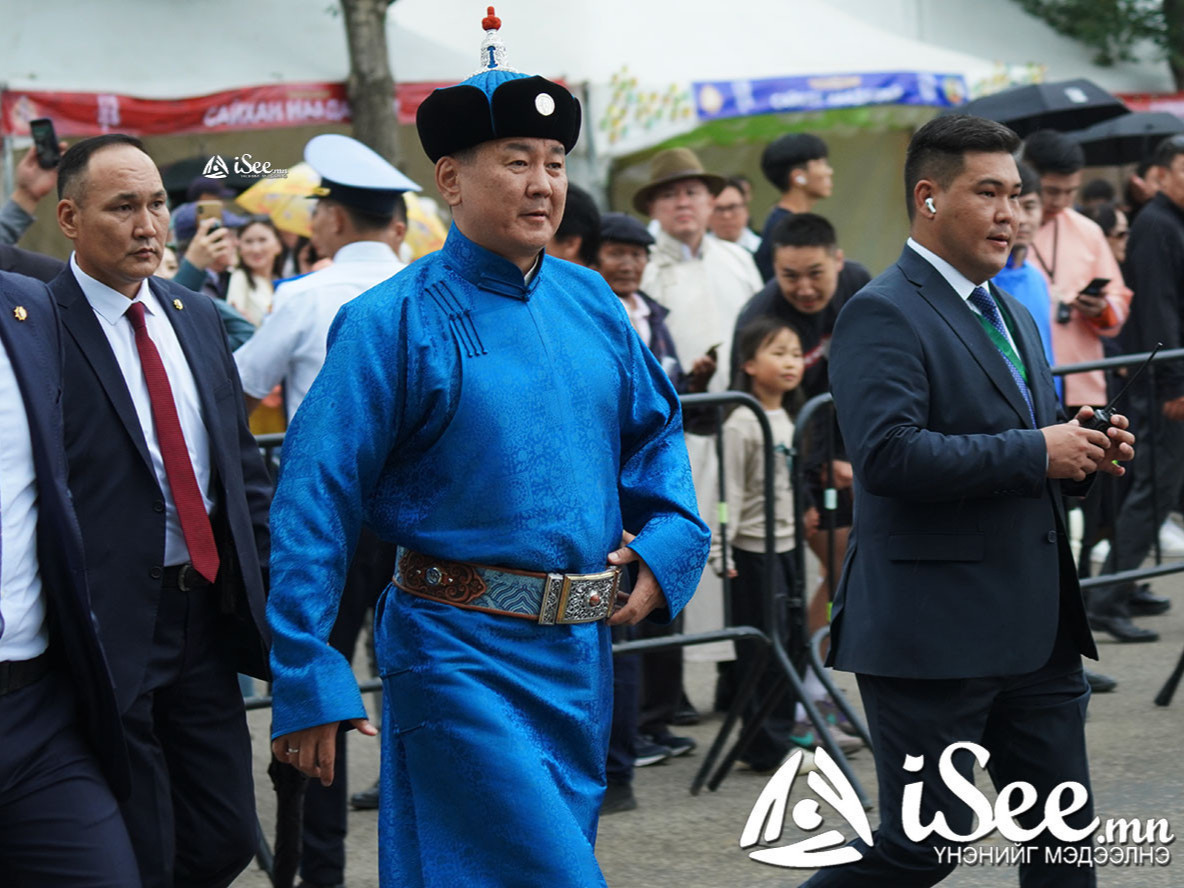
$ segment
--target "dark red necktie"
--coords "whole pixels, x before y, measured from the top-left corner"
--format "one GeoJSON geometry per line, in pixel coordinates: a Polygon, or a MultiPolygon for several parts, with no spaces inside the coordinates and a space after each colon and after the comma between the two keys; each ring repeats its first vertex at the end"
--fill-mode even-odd
{"type": "Polygon", "coordinates": [[[211,583],[215,580],[219,566],[219,558],[211,526],[198,485],[180,423],[171,387],[161,357],[146,328],[143,302],[133,302],[127,313],[135,334],[135,340],[149,394],[159,447],[191,562],[198,573],[211,583]]]}

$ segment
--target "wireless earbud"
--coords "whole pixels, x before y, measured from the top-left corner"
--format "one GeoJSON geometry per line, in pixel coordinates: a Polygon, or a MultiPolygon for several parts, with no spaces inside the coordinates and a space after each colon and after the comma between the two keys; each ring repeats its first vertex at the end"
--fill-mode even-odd
{"type": "Polygon", "coordinates": [[[936,214],[936,207],[933,198],[929,197],[924,200],[924,204],[927,209],[932,213],[936,214]]]}
{"type": "Polygon", "coordinates": [[[807,179],[804,175],[796,176],[794,180],[797,185],[803,185],[807,184],[807,179]]]}

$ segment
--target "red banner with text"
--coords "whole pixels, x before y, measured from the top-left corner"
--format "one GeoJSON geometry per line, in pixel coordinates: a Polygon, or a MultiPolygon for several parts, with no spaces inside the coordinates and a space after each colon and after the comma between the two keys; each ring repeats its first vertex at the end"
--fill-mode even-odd
{"type": "Polygon", "coordinates": [[[1184,117],[1184,91],[1172,94],[1119,94],[1118,97],[1133,111],[1160,111],[1172,113],[1178,116],[1184,117]]]}
{"type": "MultiPolygon", "coordinates": [[[[268,85],[230,90],[209,95],[174,99],[149,99],[106,93],[13,90],[0,92],[0,134],[28,136],[30,120],[45,117],[51,118],[59,137],[82,137],[111,132],[124,132],[141,136],[239,131],[349,122],[350,108],[344,83],[306,83],[268,85]]],[[[397,83],[393,100],[399,123],[414,123],[416,110],[425,97],[442,83],[397,83]]]]}

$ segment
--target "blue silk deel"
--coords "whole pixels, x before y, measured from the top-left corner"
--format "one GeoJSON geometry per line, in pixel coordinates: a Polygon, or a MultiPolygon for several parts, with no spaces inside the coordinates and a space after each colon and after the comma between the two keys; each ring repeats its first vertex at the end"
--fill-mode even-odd
{"type": "MultiPolygon", "coordinates": [[[[634,332],[620,303],[597,274],[545,256],[528,284],[517,266],[471,242],[454,226],[444,247],[344,306],[331,329],[327,361],[289,428],[272,515],[271,622],[273,628],[274,736],[365,714],[349,664],[327,644],[345,572],[363,522],[381,537],[430,556],[524,570],[586,573],[601,571],[625,529],[638,535],[631,545],[651,568],[670,605],[654,617],[670,620],[690,598],[707,557],[708,533],[697,513],[676,395],[664,371],[634,332]]],[[[605,623],[547,626],[417,598],[388,585],[375,616],[378,659],[385,686],[380,861],[384,886],[603,886],[593,852],[611,714],[611,649],[605,623]]]]}

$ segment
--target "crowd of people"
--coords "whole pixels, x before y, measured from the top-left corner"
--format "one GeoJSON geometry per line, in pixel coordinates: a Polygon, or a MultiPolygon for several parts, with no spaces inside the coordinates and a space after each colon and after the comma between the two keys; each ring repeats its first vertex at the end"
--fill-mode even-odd
{"type": "MultiPolygon", "coordinates": [[[[829,390],[842,358],[830,350],[843,307],[873,279],[824,214],[835,176],[821,135],[789,133],[765,147],[760,170],[781,196],[758,226],[747,178],[709,171],[686,147],[657,152],[628,212],[599,212],[595,198],[558,178],[579,126],[578,104],[561,85],[491,69],[424,102],[419,130],[455,224],[442,251],[406,265],[406,193],[420,188],[369,148],[343,136],[314,137],[304,155],[321,177],[309,238],[299,239],[265,217],[239,215],[223,182],[199,177],[171,213],[158,170],[136,138],[111,134],[74,143],[54,170],[40,167],[32,150],[16,166],[16,192],[0,210],[0,292],[5,302],[0,371],[0,505],[3,509],[1,657],[0,729],[54,737],[17,762],[15,733],[0,741],[0,769],[25,768],[38,793],[1,804],[30,819],[53,807],[70,853],[50,862],[42,845],[14,830],[0,840],[0,864],[20,873],[90,873],[92,885],[228,885],[254,853],[251,751],[241,701],[255,678],[275,681],[274,757],[315,778],[304,793],[302,878],[309,888],[345,882],[345,725],[373,734],[350,668],[368,614],[375,612],[374,656],[384,680],[384,780],[353,796],[356,808],[381,808],[388,878],[466,871],[451,855],[446,801],[460,792],[506,821],[471,843],[470,854],[507,857],[507,835],[546,808],[549,838],[511,861],[539,875],[598,884],[591,844],[596,816],[636,808],[632,769],[691,752],[695,742],[675,730],[700,718],[683,688],[682,649],[616,656],[609,688],[607,619],[615,641],[669,636],[685,626],[766,625],[762,579],[771,571],[782,597],[795,586],[796,522],[821,566],[806,612],[809,632],[824,627],[859,505],[854,461],[830,413],[806,434],[804,511],[796,514],[787,461],[801,404],[829,390]],[[776,445],[773,558],[766,554],[763,441],[756,415],[738,408],[718,428],[713,413],[679,412],[676,393],[746,391],[765,410],[776,445]],[[73,246],[67,263],[14,246],[56,188],[58,224],[73,246]],[[290,429],[278,490],[249,433],[290,429]],[[525,634],[544,618],[554,576],[566,590],[550,642],[525,634]],[[510,198],[527,170],[542,177],[527,212],[510,198]],[[487,672],[428,668],[488,653],[487,672]],[[488,133],[470,123],[475,101],[503,128],[488,133]],[[77,715],[60,674],[82,678],[77,715]],[[513,722],[516,740],[481,746],[513,722]],[[463,731],[438,714],[465,711],[463,731]]],[[[1161,143],[1123,193],[1081,180],[1085,157],[1070,135],[1040,130],[1023,141],[1004,262],[992,282],[1029,312],[1044,353],[1018,356],[1019,320],[966,297],[1014,371],[1033,423],[1049,411],[1035,395],[1049,367],[1180,345],[1184,287],[1184,137],[1161,143]]],[[[1184,500],[1184,373],[1169,362],[1128,391],[1120,408],[1154,458],[1067,492],[1064,505],[1081,513],[1077,571],[1124,571],[1142,564],[1184,500]]],[[[1156,631],[1131,619],[1165,613],[1171,603],[1141,583],[1101,586],[1086,597],[1089,626],[1122,642],[1156,641],[1156,631]]],[[[820,741],[800,702],[788,699],[764,719],[742,761],[762,772],[820,741]]],[[[1127,369],[1058,376],[1054,391],[1067,417],[1107,404],[1129,376],[1127,369]]],[[[805,686],[841,750],[855,754],[863,741],[814,675],[805,686]]],[[[757,652],[744,642],[719,669],[714,708],[728,709],[757,652]]],[[[916,192],[951,251],[962,223],[916,192]]],[[[770,667],[742,716],[748,724],[777,677],[770,667]]],[[[1094,691],[1113,690],[1113,678],[1087,673],[1094,691]]]]}

